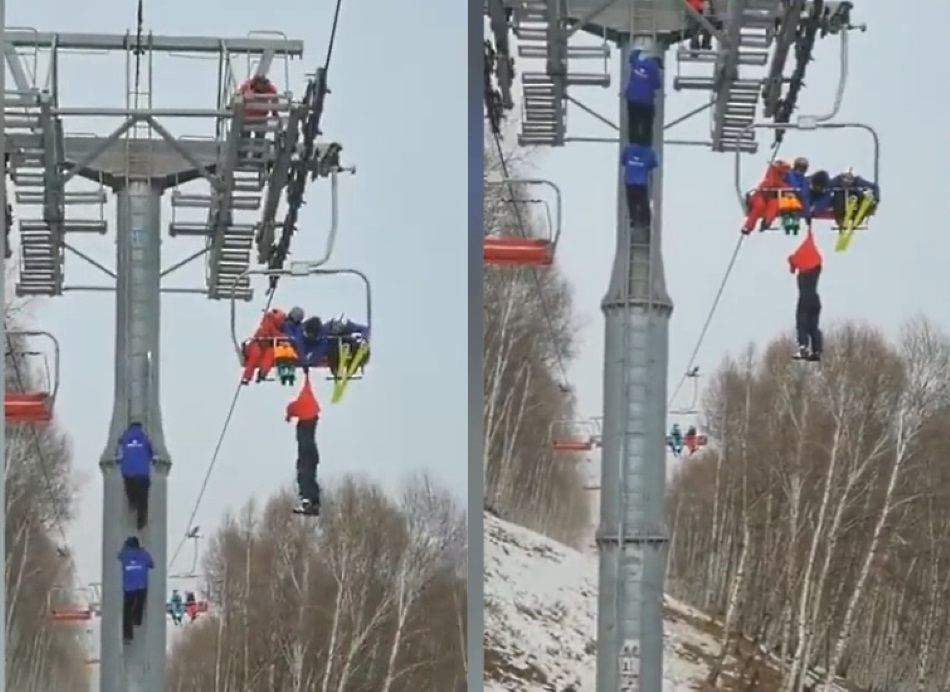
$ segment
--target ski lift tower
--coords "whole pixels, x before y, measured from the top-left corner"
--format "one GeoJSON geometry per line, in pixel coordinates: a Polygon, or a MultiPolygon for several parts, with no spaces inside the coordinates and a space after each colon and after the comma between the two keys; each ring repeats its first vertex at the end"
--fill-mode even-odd
{"type": "MultiPolygon", "coordinates": [[[[252,296],[249,280],[238,281],[249,265],[255,241],[262,256],[273,240],[274,216],[298,142],[298,128],[309,110],[273,78],[280,92],[266,105],[264,118],[244,117],[247,100],[236,96],[238,84],[251,72],[267,75],[273,64],[302,56],[303,42],[271,34],[232,38],[125,34],[47,33],[32,29],[6,29],[4,55],[10,81],[4,89],[5,134],[14,184],[20,259],[17,295],[58,297],[66,291],[114,291],[116,295],[115,383],[112,419],[100,465],[104,479],[101,613],[101,692],[163,692],[165,688],[166,625],[167,479],[172,462],[163,432],[160,402],[160,314],[162,293],[195,293],[213,300],[228,298],[237,282],[237,297],[248,301],[252,296]],[[78,52],[119,53],[125,62],[126,103],[76,107],[62,102],[58,80],[63,61],[73,59],[78,52]],[[151,92],[153,62],[171,55],[212,58],[218,65],[218,86],[209,88],[207,104],[193,108],[155,106],[151,92]],[[132,420],[144,424],[155,449],[148,523],[141,531],[126,506],[115,450],[116,440],[132,420]],[[190,208],[198,220],[169,224],[169,234],[202,238],[205,247],[190,259],[206,258],[206,285],[199,288],[164,287],[162,279],[187,262],[161,267],[161,198],[171,188],[173,209],[190,208]],[[144,619],[131,642],[123,643],[121,570],[115,556],[128,536],[137,536],[155,558],[144,619]],[[116,258],[114,270],[92,261],[70,244],[79,235],[108,233],[107,221],[74,217],[77,205],[102,209],[111,193],[116,200],[116,258]],[[64,260],[67,252],[96,266],[110,280],[99,286],[69,286],[64,283],[64,260]],[[91,129],[88,118],[115,120],[112,132],[93,136],[73,134],[91,129]],[[206,194],[187,194],[177,188],[191,182],[206,186],[206,194]],[[177,137],[163,121],[172,119],[187,133],[177,137]],[[45,78],[26,64],[50,66],[45,78]]],[[[99,70],[95,80],[111,79],[99,70]]]]}
{"type": "Polygon", "coordinates": [[[666,140],[665,144],[691,145],[734,154],[753,153],[759,149],[753,125],[760,110],[776,123],[789,123],[815,38],[850,29],[850,2],[791,0],[713,0],[713,15],[702,16],[681,0],[486,0],[485,11],[494,40],[488,67],[498,87],[486,94],[490,120],[513,106],[513,74],[521,74],[521,146],[562,146],[568,142],[604,142],[626,146],[626,110],[622,94],[629,75],[628,54],[633,47],[662,58],[669,74],[668,50],[677,44],[675,89],[705,92],[709,103],[681,117],[664,120],[665,94],[658,95],[653,142],[659,166],[651,181],[652,222],[648,228],[630,223],[618,164],[617,248],[603,306],[606,322],[601,487],[601,505],[597,541],[600,553],[596,692],[660,692],[663,688],[663,601],[667,537],[665,527],[665,453],[669,319],[674,306],[665,284],[662,249],[663,132],[702,111],[710,111],[709,138],[698,141],[666,140]],[[620,97],[618,125],[581,103],[569,87],[611,87],[609,60],[612,46],[620,52],[621,80],[613,88],[620,97]],[[567,137],[568,101],[615,131],[607,138],[567,137]],[[713,49],[693,51],[682,43],[701,27],[713,36],[713,49]],[[571,38],[580,31],[602,38],[602,45],[572,45],[571,38]],[[785,64],[794,45],[798,65],[791,78],[784,76],[785,64]],[[517,56],[510,53],[508,35],[511,30],[517,38],[517,56]],[[575,69],[579,62],[604,66],[599,70],[575,69]]]}

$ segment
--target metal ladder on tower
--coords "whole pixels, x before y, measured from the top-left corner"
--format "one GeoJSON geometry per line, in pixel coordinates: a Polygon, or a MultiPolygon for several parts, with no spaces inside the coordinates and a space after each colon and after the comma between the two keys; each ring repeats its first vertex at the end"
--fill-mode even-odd
{"type": "Polygon", "coordinates": [[[711,131],[713,149],[717,151],[754,153],[757,149],[755,132],[744,130],[755,121],[766,73],[773,37],[772,28],[780,5],[779,0],[729,0],[723,28],[724,42],[715,50],[692,50],[687,46],[681,46],[677,52],[678,63],[714,64],[714,74],[705,76],[677,76],[674,80],[674,89],[712,91],[716,100],[711,131]],[[762,68],[761,75],[754,77],[740,76],[740,68],[762,68]]]}

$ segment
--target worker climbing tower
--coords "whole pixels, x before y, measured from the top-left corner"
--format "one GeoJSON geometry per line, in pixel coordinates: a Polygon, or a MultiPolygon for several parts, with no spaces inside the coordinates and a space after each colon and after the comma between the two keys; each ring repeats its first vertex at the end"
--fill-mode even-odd
{"type": "MultiPolygon", "coordinates": [[[[850,2],[790,0],[713,0],[710,11],[700,14],[690,0],[487,0],[486,11],[491,38],[486,47],[486,113],[491,132],[500,137],[499,120],[516,105],[512,92],[515,73],[522,83],[519,143],[524,146],[562,146],[568,142],[619,142],[616,132],[606,138],[568,136],[568,102],[619,133],[620,150],[638,142],[629,141],[624,91],[630,73],[629,54],[657,57],[670,74],[669,48],[678,45],[673,89],[708,92],[709,103],[681,117],[664,120],[665,86],[656,96],[652,148],[657,165],[647,186],[648,214],[632,218],[624,178],[619,175],[615,257],[602,306],[605,317],[604,407],[601,434],[600,519],[596,538],[600,554],[596,692],[661,692],[663,685],[663,601],[667,539],[665,524],[666,434],[669,322],[673,304],[666,287],[662,254],[663,144],[685,144],[738,155],[757,151],[755,120],[760,110],[780,126],[789,123],[816,38],[850,29],[850,2]],[[617,124],[585,105],[568,88],[582,86],[613,87],[620,100],[617,124]],[[664,140],[664,131],[708,109],[711,113],[708,139],[697,141],[664,140]],[[613,47],[619,51],[621,83],[612,85],[609,62],[613,47]],[[600,45],[575,45],[569,40],[580,31],[599,37],[600,45]],[[784,74],[792,45],[798,65],[790,78],[784,74]],[[709,36],[708,46],[683,44],[701,33],[709,36]],[[600,69],[575,68],[580,62],[600,69]]],[[[523,241],[486,239],[485,264],[503,263],[500,246],[515,247],[522,259],[529,253],[523,241]]]]}
{"type": "MultiPolygon", "coordinates": [[[[5,133],[15,194],[19,252],[18,296],[59,296],[68,291],[116,291],[115,381],[112,417],[100,463],[104,486],[101,597],[101,692],[163,692],[165,687],[167,547],[167,479],[173,463],[162,425],[160,327],[161,295],[168,292],[201,294],[212,300],[253,297],[248,271],[256,263],[278,271],[286,259],[305,180],[334,174],[339,144],[324,148],[314,144],[326,91],[325,74],[318,73],[298,99],[290,92],[288,62],[303,55],[303,42],[268,32],[237,38],[135,34],[117,35],[44,32],[21,29],[5,31],[4,59],[13,83],[4,88],[5,133]],[[65,63],[81,52],[120,53],[126,66],[126,103],[76,107],[63,102],[59,81],[65,63]],[[156,59],[207,57],[218,62],[218,88],[201,107],[162,107],[152,87],[156,59]],[[116,440],[133,420],[143,424],[154,446],[149,522],[140,532],[126,505],[117,459],[116,440]],[[127,536],[137,536],[154,557],[144,621],[131,642],[123,643],[121,570],[116,555],[127,536]],[[114,196],[116,262],[114,271],[91,259],[72,244],[79,235],[109,233],[103,205],[114,196]],[[205,246],[186,260],[163,268],[161,202],[169,190],[172,213],[167,234],[199,238],[205,246]],[[65,257],[69,254],[92,265],[112,280],[94,287],[66,284],[65,257]],[[163,287],[163,279],[187,263],[206,258],[206,284],[199,288],[163,287]],[[283,77],[269,77],[277,93],[264,96],[239,93],[239,84],[252,75],[267,77],[275,65],[283,66],[283,77]],[[298,201],[291,222],[277,219],[278,204],[291,183],[298,201]],[[94,136],[79,134],[101,126],[103,119],[112,119],[111,132],[94,136]]],[[[54,392],[8,394],[4,404],[8,421],[43,421],[54,392]]],[[[96,79],[120,79],[120,74],[104,76],[100,70],[96,79]]]]}

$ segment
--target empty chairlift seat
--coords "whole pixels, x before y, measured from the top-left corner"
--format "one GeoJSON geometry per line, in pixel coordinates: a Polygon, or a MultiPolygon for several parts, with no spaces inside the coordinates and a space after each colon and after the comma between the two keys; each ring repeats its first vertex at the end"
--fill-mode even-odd
{"type": "Polygon", "coordinates": [[[602,438],[598,421],[593,419],[585,420],[567,420],[555,421],[551,428],[551,449],[556,452],[573,453],[588,452],[600,447],[602,438]]]}
{"type": "Polygon", "coordinates": [[[47,423],[52,420],[55,401],[59,384],[59,343],[51,333],[39,331],[10,331],[8,335],[8,349],[6,354],[9,369],[14,371],[15,383],[22,386],[21,391],[5,391],[4,404],[5,422],[13,424],[47,423]],[[52,343],[52,353],[30,350],[30,341],[40,337],[52,343]],[[40,368],[35,365],[38,358],[41,364],[40,368]]]}
{"type": "Polygon", "coordinates": [[[490,204],[494,189],[499,189],[503,198],[496,198],[495,202],[514,206],[514,212],[521,221],[520,225],[526,229],[540,229],[541,233],[536,236],[524,237],[487,233],[483,242],[483,262],[485,266],[545,267],[552,265],[561,230],[561,196],[559,188],[549,181],[538,179],[505,179],[500,181],[485,181],[484,186],[490,204]],[[543,186],[549,194],[543,198],[530,198],[524,194],[526,186],[543,186]],[[531,214],[539,206],[543,214],[539,217],[531,214]]]}

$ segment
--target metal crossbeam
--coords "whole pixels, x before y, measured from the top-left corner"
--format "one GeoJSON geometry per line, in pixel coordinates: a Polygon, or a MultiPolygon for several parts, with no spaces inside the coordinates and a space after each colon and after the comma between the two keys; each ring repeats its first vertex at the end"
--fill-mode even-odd
{"type": "MultiPolygon", "coordinates": [[[[211,54],[239,54],[262,55],[271,51],[276,56],[301,57],[305,48],[302,40],[254,37],[220,38],[205,36],[174,36],[149,34],[146,41],[148,49],[155,52],[165,52],[211,54]]],[[[23,29],[11,29],[4,32],[7,45],[17,48],[29,48],[96,51],[131,50],[135,48],[136,37],[132,34],[76,33],[37,32],[23,29]]]]}

